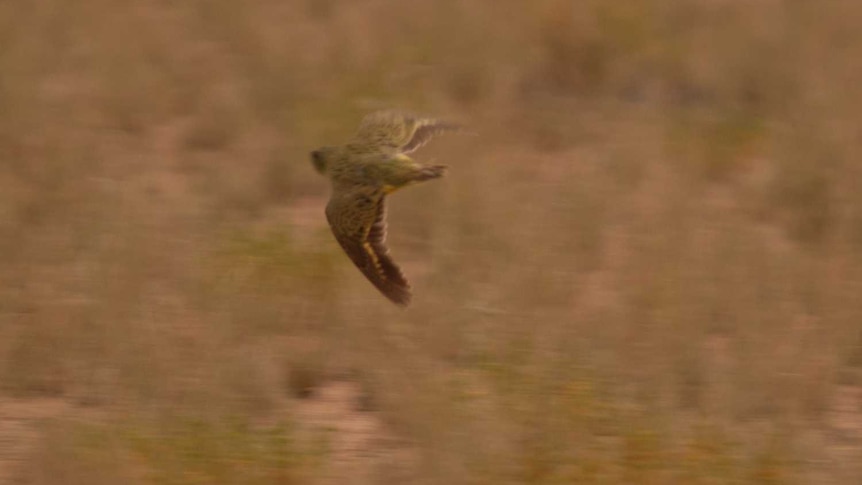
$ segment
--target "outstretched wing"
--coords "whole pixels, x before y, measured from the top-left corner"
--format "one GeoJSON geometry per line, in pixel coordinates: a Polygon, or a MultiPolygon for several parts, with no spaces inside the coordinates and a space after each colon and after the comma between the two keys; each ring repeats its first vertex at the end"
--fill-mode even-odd
{"type": "Polygon", "coordinates": [[[444,132],[461,130],[460,125],[430,118],[419,117],[403,112],[387,110],[374,112],[364,117],[352,142],[353,145],[358,145],[370,150],[377,150],[391,154],[412,152],[427,143],[433,137],[444,132]]]}
{"type": "Polygon", "coordinates": [[[386,234],[386,214],[384,193],[377,189],[361,187],[346,191],[335,191],[326,208],[327,219],[336,239],[353,262],[373,285],[394,303],[405,306],[409,304],[411,299],[411,286],[399,268],[390,257],[388,249],[385,244],[386,234]]]}

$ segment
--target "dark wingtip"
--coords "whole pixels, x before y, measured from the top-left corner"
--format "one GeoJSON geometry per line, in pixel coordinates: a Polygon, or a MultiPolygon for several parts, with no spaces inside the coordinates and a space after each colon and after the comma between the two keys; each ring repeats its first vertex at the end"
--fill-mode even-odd
{"type": "Polygon", "coordinates": [[[412,301],[412,295],[408,293],[402,296],[391,299],[395,304],[403,308],[409,307],[412,301]]]}
{"type": "Polygon", "coordinates": [[[405,308],[410,305],[412,298],[411,288],[408,286],[389,286],[385,288],[379,287],[378,288],[383,295],[392,302],[397,305],[405,308]]]}

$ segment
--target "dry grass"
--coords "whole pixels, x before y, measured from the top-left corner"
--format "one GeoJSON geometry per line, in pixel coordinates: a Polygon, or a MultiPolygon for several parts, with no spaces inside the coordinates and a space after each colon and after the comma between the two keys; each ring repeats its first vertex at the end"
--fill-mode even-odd
{"type": "Polygon", "coordinates": [[[862,94],[862,9],[852,1],[782,2],[776,0],[365,2],[312,1],[80,2],[0,2],[0,391],[10,396],[60,396],[110,419],[54,424],[20,474],[31,483],[314,483],[327,459],[311,439],[272,424],[291,411],[284,397],[303,398],[332,376],[349,376],[364,386],[363,403],[420,451],[415,473],[427,483],[859,483],[862,430],[846,424],[861,412],[837,413],[838,399],[862,384],[862,197],[858,191],[862,94]],[[415,304],[407,312],[391,308],[347,262],[323,225],[326,186],[306,161],[309,148],[347,136],[363,113],[388,105],[468,119],[480,137],[442,140],[419,155],[451,165],[450,178],[395,195],[390,212],[390,246],[416,284],[415,304]]]}
{"type": "Polygon", "coordinates": [[[295,434],[289,425],[252,426],[244,418],[222,417],[216,420],[182,417],[163,417],[155,421],[146,421],[129,418],[119,422],[95,425],[76,423],[69,423],[46,430],[44,444],[36,453],[41,466],[31,470],[27,477],[28,483],[56,483],[60,480],[66,483],[152,483],[175,484],[199,483],[224,484],[244,483],[251,484],[289,484],[306,483],[319,467],[324,448],[321,443],[314,448],[303,448],[296,443],[295,434]]]}

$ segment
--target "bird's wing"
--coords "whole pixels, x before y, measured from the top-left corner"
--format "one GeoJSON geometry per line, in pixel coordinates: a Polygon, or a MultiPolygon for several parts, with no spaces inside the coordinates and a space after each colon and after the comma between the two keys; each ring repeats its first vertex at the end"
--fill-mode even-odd
{"type": "Polygon", "coordinates": [[[375,148],[390,154],[403,153],[409,153],[422,146],[435,136],[443,132],[461,130],[460,125],[431,118],[420,117],[397,111],[386,110],[374,112],[366,116],[362,121],[352,143],[369,148],[375,148]]]}
{"type": "Polygon", "coordinates": [[[359,187],[348,190],[336,190],[326,208],[327,219],[336,239],[353,262],[373,285],[394,303],[404,306],[409,305],[411,298],[411,286],[399,268],[390,257],[388,249],[385,244],[386,234],[386,220],[385,197],[380,190],[367,187],[359,187]]]}

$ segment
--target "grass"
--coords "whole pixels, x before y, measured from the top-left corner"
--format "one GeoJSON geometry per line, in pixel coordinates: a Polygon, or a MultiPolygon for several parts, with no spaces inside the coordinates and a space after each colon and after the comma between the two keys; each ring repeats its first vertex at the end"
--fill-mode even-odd
{"type": "Polygon", "coordinates": [[[44,456],[44,468],[32,470],[28,483],[54,483],[59,478],[71,483],[149,483],[182,484],[201,483],[286,484],[305,483],[318,468],[324,448],[318,439],[313,445],[300,445],[290,425],[253,426],[242,418],[222,417],[213,421],[187,416],[171,416],[152,422],[140,422],[133,419],[107,423],[71,423],[53,426],[46,431],[50,439],[38,453],[44,456]]]}
{"type": "Polygon", "coordinates": [[[331,456],[292,434],[291,427],[262,425],[290,415],[290,399],[311,397],[332,376],[352,376],[363,388],[363,406],[416,446],[421,457],[414,472],[428,483],[858,483],[859,471],[840,450],[862,448],[859,435],[835,439],[838,391],[859,385],[862,256],[858,158],[860,9],[849,2],[827,2],[815,9],[803,2],[622,1],[446,2],[419,5],[385,1],[354,3],[258,0],[128,5],[13,1],[0,5],[0,324],[0,392],[14,397],[53,396],[95,409],[109,420],[61,421],[47,430],[21,473],[35,483],[315,483],[331,456]],[[390,307],[350,265],[328,233],[322,213],[328,188],[306,160],[310,148],[347,138],[364,112],[391,105],[467,120],[481,136],[436,140],[416,157],[451,165],[450,177],[391,196],[389,244],[416,288],[415,303],[407,312],[390,307]]]}

